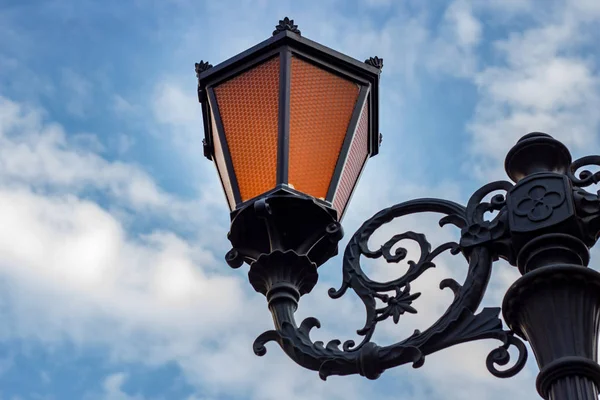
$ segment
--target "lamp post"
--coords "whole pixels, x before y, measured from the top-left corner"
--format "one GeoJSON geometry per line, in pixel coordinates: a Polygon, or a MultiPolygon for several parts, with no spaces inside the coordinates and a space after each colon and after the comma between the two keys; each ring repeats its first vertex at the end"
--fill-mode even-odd
{"type": "Polygon", "coordinates": [[[597,362],[597,340],[600,327],[600,273],[588,268],[589,252],[600,234],[600,196],[584,189],[600,180],[600,172],[578,171],[588,165],[600,165],[600,156],[585,157],[573,162],[566,146],[545,133],[526,134],[507,154],[505,168],[511,180],[488,183],[473,194],[466,206],[442,199],[409,200],[381,211],[365,222],[350,239],[343,256],[343,280],[340,288],[328,291],[331,298],[339,298],[351,287],[366,307],[366,323],[357,333],[363,337],[361,342],[331,340],[327,345],[310,340],[310,330],[321,325],[314,317],[297,324],[294,317],[299,299],[312,290],[318,279],[317,268],[337,253],[337,245],[343,234],[340,222],[367,159],[377,154],[380,142],[378,130],[378,84],[383,61],[375,56],[362,63],[304,38],[292,20],[284,18],[268,40],[214,67],[204,61],[196,65],[205,131],[204,155],[215,162],[231,212],[231,227],[228,237],[233,247],[225,257],[233,269],[249,263],[249,280],[255,291],[265,294],[276,328],[260,335],[253,344],[256,355],[266,354],[265,343],[275,340],[292,360],[322,376],[358,374],[375,380],[384,370],[407,363],[420,368],[427,355],[457,344],[482,339],[498,339],[502,344],[487,356],[487,368],[495,377],[512,377],[524,367],[528,353],[522,340],[529,341],[540,370],[536,384],[540,396],[550,400],[597,399],[600,382],[600,367],[597,362]],[[464,283],[446,278],[439,286],[453,291],[454,299],[446,311],[432,326],[392,345],[382,347],[370,341],[378,323],[391,316],[396,324],[405,312],[416,312],[413,304],[420,294],[411,292],[410,284],[434,264],[434,258],[446,251],[464,256],[469,266],[464,283]],[[424,234],[411,231],[397,234],[376,250],[368,248],[368,240],[378,228],[396,218],[423,212],[441,213],[440,225],[452,224],[461,229],[460,241],[443,244],[432,250],[424,234]],[[405,248],[390,251],[399,241],[408,239],[418,243],[421,253],[403,276],[388,282],[374,282],[361,269],[360,256],[399,263],[407,256],[405,248]],[[478,308],[489,281],[493,262],[501,258],[518,268],[522,275],[505,294],[502,308],[478,308]],[[510,363],[509,346],[518,349],[518,359],[508,369],[497,369],[510,363]],[[483,217],[489,210],[498,212],[491,220],[483,217]],[[509,329],[505,329],[499,317],[501,310],[509,329]],[[501,191],[486,202],[486,195],[501,191]],[[376,298],[385,305],[377,309],[376,298]]]}

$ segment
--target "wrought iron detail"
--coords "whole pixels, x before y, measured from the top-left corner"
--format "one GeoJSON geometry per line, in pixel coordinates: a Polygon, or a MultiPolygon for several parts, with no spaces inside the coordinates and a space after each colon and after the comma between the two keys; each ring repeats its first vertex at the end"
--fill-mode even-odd
{"type": "Polygon", "coordinates": [[[600,173],[594,174],[586,170],[575,176],[577,170],[588,165],[600,165],[600,156],[585,157],[572,163],[567,148],[547,134],[533,133],[523,137],[507,155],[506,170],[515,183],[504,181],[492,182],[475,191],[465,207],[453,202],[439,199],[418,199],[398,204],[381,211],[365,222],[350,239],[344,253],[341,288],[328,290],[331,298],[339,298],[352,288],[365,307],[365,324],[356,333],[363,338],[359,342],[332,340],[326,344],[310,340],[310,330],[321,325],[315,318],[307,318],[298,326],[293,318],[299,297],[315,285],[317,276],[316,266],[328,258],[322,256],[317,264],[311,264],[311,256],[278,250],[257,259],[251,266],[250,277],[254,287],[266,295],[276,328],[259,335],[254,344],[254,352],[260,356],[266,353],[265,343],[276,340],[290,358],[305,368],[318,371],[322,380],[331,375],[359,374],[374,380],[387,369],[410,362],[416,368],[422,366],[427,355],[457,344],[482,339],[498,339],[502,345],[489,353],[485,361],[490,374],[502,378],[513,376],[523,368],[527,359],[527,349],[519,337],[528,339],[541,369],[538,379],[538,391],[543,398],[573,398],[574,393],[592,393],[586,399],[596,398],[600,381],[600,367],[595,360],[598,324],[580,322],[594,318],[600,311],[600,273],[587,268],[590,248],[600,235],[600,193],[589,193],[585,188],[600,181],[600,173]],[[417,313],[419,294],[411,291],[411,284],[435,264],[436,257],[445,252],[455,255],[462,254],[468,262],[467,276],[462,284],[451,278],[440,281],[440,289],[451,289],[455,298],[440,318],[423,332],[418,330],[400,342],[384,347],[371,342],[378,323],[390,318],[397,324],[405,313],[417,313]],[[397,218],[425,212],[441,214],[439,226],[452,225],[460,229],[460,241],[444,243],[433,249],[424,234],[412,231],[396,234],[376,249],[369,248],[368,241],[379,228],[397,218]],[[502,257],[524,274],[508,289],[502,308],[508,328],[504,328],[499,316],[501,308],[478,309],[490,278],[493,262],[502,257]],[[406,240],[415,242],[420,250],[418,259],[408,261],[408,268],[402,276],[387,282],[374,281],[365,274],[360,263],[361,257],[396,263],[408,260],[408,250],[399,243],[406,240]],[[511,362],[508,349],[513,345],[519,355],[510,368],[499,369],[511,362]],[[547,327],[558,334],[554,336],[547,333],[547,327]]]}
{"type": "Polygon", "coordinates": [[[299,35],[301,35],[301,31],[298,29],[298,25],[294,24],[294,20],[287,17],[283,18],[285,19],[280,20],[278,25],[276,25],[275,29],[273,32],[273,36],[274,36],[281,32],[286,31],[290,31],[299,35]]]}
{"type": "Polygon", "coordinates": [[[554,209],[562,205],[565,200],[563,193],[549,190],[545,185],[539,184],[530,188],[526,197],[520,200],[513,212],[519,216],[526,216],[531,222],[537,222],[545,220],[552,216],[554,209]]]}
{"type": "Polygon", "coordinates": [[[375,310],[377,314],[376,321],[382,321],[391,316],[395,324],[399,323],[400,316],[407,312],[415,315],[418,311],[412,306],[412,302],[420,296],[420,292],[412,294],[410,292],[410,285],[408,282],[404,288],[405,289],[396,288],[396,295],[394,296],[382,295],[378,293],[374,295],[388,305],[384,307],[375,310]]]}
{"type": "MultiPolygon", "coordinates": [[[[265,296],[276,327],[258,336],[254,343],[255,354],[265,355],[267,342],[276,341],[290,358],[303,367],[317,371],[323,380],[332,375],[359,374],[373,380],[389,368],[409,363],[416,368],[422,366],[427,355],[457,344],[482,339],[497,339],[501,343],[485,360],[488,370],[497,377],[511,377],[524,367],[528,355],[522,337],[528,340],[540,370],[537,381],[538,392],[543,398],[556,400],[575,399],[597,400],[600,389],[600,366],[597,362],[600,306],[600,273],[587,267],[590,259],[589,250],[600,236],[600,193],[585,189],[600,182],[600,171],[592,172],[585,167],[600,166],[600,154],[573,160],[568,148],[549,134],[534,132],[522,137],[509,151],[505,160],[505,169],[511,181],[497,181],[485,185],[473,193],[466,206],[440,199],[417,199],[398,204],[379,212],[365,222],[351,238],[344,252],[341,287],[328,290],[331,298],[339,298],[352,288],[365,307],[365,323],[357,332],[361,340],[313,342],[309,333],[321,323],[312,316],[297,324],[294,315],[301,297],[313,289],[318,279],[318,268],[337,253],[343,233],[338,214],[327,198],[322,201],[281,184],[259,197],[242,203],[234,174],[230,173],[237,206],[231,215],[231,229],[228,236],[233,248],[225,256],[230,266],[236,268],[249,263],[249,280],[254,289],[265,296]],[[418,312],[420,293],[410,291],[414,281],[435,265],[436,258],[443,253],[461,254],[468,263],[466,276],[462,284],[453,279],[443,279],[438,287],[453,291],[453,300],[441,317],[429,327],[391,345],[381,346],[371,341],[378,323],[389,318],[398,324],[405,314],[418,312]],[[440,226],[453,225],[460,229],[460,239],[433,248],[423,233],[408,231],[394,235],[377,249],[368,248],[368,241],[379,228],[395,219],[424,212],[441,214],[440,226]],[[490,278],[493,264],[499,258],[505,259],[522,274],[506,292],[502,305],[505,328],[499,316],[501,308],[479,308],[490,278]],[[407,262],[408,267],[402,276],[386,282],[373,281],[364,273],[360,262],[362,257],[384,260],[389,263],[407,262]],[[413,241],[419,248],[418,259],[407,260],[408,250],[400,245],[402,241],[413,241]],[[518,356],[508,369],[510,345],[516,348],[518,356]]],[[[205,153],[210,159],[212,149],[209,108],[203,89],[217,84],[251,66],[261,57],[297,46],[318,63],[324,62],[337,73],[348,77],[347,68],[370,85],[370,156],[377,154],[381,139],[377,118],[379,73],[383,67],[383,59],[374,56],[360,64],[303,38],[295,22],[286,17],[275,27],[274,37],[219,65],[219,73],[202,73],[213,66],[203,61],[196,64],[199,100],[202,104],[206,140],[205,153]]],[[[218,109],[213,110],[217,126],[221,124],[218,109]]],[[[225,157],[231,172],[231,158],[225,157]]]]}
{"type": "Polygon", "coordinates": [[[206,62],[202,60],[198,63],[195,63],[195,71],[198,78],[201,73],[204,72],[213,67],[213,65],[206,61],[206,62]]]}
{"type": "Polygon", "coordinates": [[[588,166],[600,166],[600,156],[587,156],[574,161],[571,165],[567,174],[573,185],[573,196],[581,227],[584,233],[583,241],[590,247],[595,244],[600,233],[600,191],[593,193],[589,192],[585,188],[600,182],[600,171],[593,173],[587,169],[583,169],[578,176],[575,175],[578,169],[588,166]]]}
{"type": "Polygon", "coordinates": [[[351,239],[345,251],[343,263],[343,281],[340,289],[329,289],[330,298],[338,298],[345,294],[348,288],[352,288],[362,301],[366,311],[365,326],[356,332],[364,339],[357,345],[351,340],[342,343],[335,339],[325,345],[321,342],[312,342],[309,335],[312,328],[320,326],[320,322],[314,318],[308,318],[297,327],[293,315],[295,304],[289,302],[269,303],[276,323],[276,329],[262,334],[255,341],[254,350],[257,355],[265,355],[265,343],[276,340],[287,354],[300,365],[318,371],[322,380],[332,375],[360,374],[370,379],[375,379],[385,370],[398,365],[410,363],[416,368],[422,366],[426,355],[457,344],[479,339],[494,338],[501,341],[502,345],[488,356],[486,363],[490,372],[497,376],[505,377],[515,375],[524,365],[527,357],[524,344],[509,331],[503,329],[499,314],[500,308],[484,308],[481,312],[476,313],[489,279],[493,258],[489,250],[483,246],[476,247],[470,253],[468,274],[462,285],[452,279],[445,279],[440,284],[441,289],[450,288],[454,293],[454,300],[442,317],[429,328],[421,332],[417,330],[409,337],[398,343],[383,347],[371,342],[377,323],[391,316],[396,323],[404,312],[413,313],[417,311],[411,303],[418,298],[419,293],[410,294],[410,284],[430,268],[435,267],[434,259],[445,251],[458,255],[461,249],[459,244],[454,242],[445,243],[433,249],[423,234],[410,231],[394,236],[376,250],[368,249],[368,242],[371,236],[378,228],[396,218],[415,213],[430,212],[446,214],[440,221],[440,225],[452,224],[463,229],[468,225],[467,209],[453,202],[435,199],[421,199],[402,203],[381,211],[363,224],[351,239]],[[403,276],[388,282],[375,282],[365,274],[360,265],[360,256],[374,259],[382,258],[391,263],[397,263],[407,258],[407,249],[400,247],[393,252],[392,248],[402,240],[413,240],[420,246],[420,258],[416,261],[408,261],[409,267],[403,276]],[[504,371],[497,370],[495,365],[505,365],[508,361],[507,347],[515,345],[520,354],[514,366],[504,371]],[[376,298],[388,304],[381,308],[376,308],[376,298]],[[391,297],[385,293],[393,291],[397,294],[391,297]]]}
{"type": "Polygon", "coordinates": [[[585,169],[580,172],[578,176],[575,175],[577,171],[581,168],[588,166],[600,166],[600,156],[596,155],[590,156],[583,157],[574,161],[570,166],[567,172],[567,175],[574,185],[580,188],[584,188],[589,186],[600,182],[600,171],[593,173],[589,170],[585,169]]]}
{"type": "MultiPolygon", "coordinates": [[[[206,95],[204,90],[202,90],[200,83],[200,74],[205,71],[213,67],[213,65],[202,60],[198,63],[195,63],[195,69],[196,75],[198,79],[198,89],[197,87],[198,100],[202,105],[206,100],[206,95]]],[[[211,154],[209,147],[208,149],[206,143],[202,143],[204,144],[204,155],[211,154]]]]}
{"type": "Polygon", "coordinates": [[[544,172],[529,176],[519,181],[509,193],[508,200],[508,207],[510,211],[509,220],[512,232],[528,237],[528,233],[538,231],[544,228],[549,228],[575,219],[576,215],[573,202],[572,191],[567,176],[544,172]]]}
{"type": "Polygon", "coordinates": [[[464,227],[462,227],[460,245],[463,252],[467,255],[478,246],[488,246],[494,255],[494,258],[501,257],[507,259],[510,263],[516,259],[510,240],[508,214],[505,194],[497,194],[491,197],[489,202],[483,200],[489,195],[494,192],[501,191],[507,193],[512,189],[514,185],[506,181],[496,181],[483,186],[472,195],[467,204],[465,217],[466,223],[464,227]],[[498,214],[491,220],[486,219],[486,214],[496,212],[498,214]]]}
{"type": "Polygon", "coordinates": [[[365,63],[374,67],[380,70],[382,70],[383,66],[383,58],[380,58],[376,56],[374,57],[370,57],[369,59],[365,60],[365,63]]]}

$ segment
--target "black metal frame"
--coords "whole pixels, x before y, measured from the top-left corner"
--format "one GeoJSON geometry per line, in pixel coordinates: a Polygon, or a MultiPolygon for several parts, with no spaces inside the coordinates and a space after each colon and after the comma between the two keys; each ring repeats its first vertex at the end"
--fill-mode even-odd
{"type": "Polygon", "coordinates": [[[284,111],[290,108],[291,69],[291,60],[292,54],[291,50],[287,45],[281,48],[280,57],[280,78],[279,109],[279,116],[278,127],[279,131],[277,181],[278,184],[288,184],[289,157],[289,147],[290,117],[290,113],[284,111]]]}
{"type": "MultiPolygon", "coordinates": [[[[378,67],[368,63],[364,63],[302,37],[292,21],[283,19],[275,32],[274,36],[238,55],[213,67],[206,63],[196,64],[199,98],[203,107],[205,134],[205,156],[212,160],[214,152],[213,134],[219,134],[227,168],[234,194],[236,206],[232,211],[239,210],[265,196],[265,193],[242,202],[240,192],[227,142],[224,133],[213,88],[274,57],[279,57],[280,63],[277,172],[275,189],[288,184],[289,156],[289,113],[291,77],[291,57],[298,57],[319,67],[360,85],[359,97],[334,171],[327,195],[323,204],[327,207],[331,207],[333,199],[347,154],[364,101],[368,101],[369,111],[369,157],[376,155],[379,150],[378,111],[378,94],[379,76],[382,65],[378,67]],[[212,132],[212,127],[205,115],[213,114],[219,133],[212,132]]],[[[339,214],[339,218],[343,214],[343,210],[339,214]]]]}
{"type": "MultiPolygon", "coordinates": [[[[232,161],[232,159],[226,139],[219,108],[214,106],[217,102],[213,89],[210,86],[207,90],[208,103],[211,113],[209,114],[212,121],[213,119],[217,129],[217,132],[212,132],[212,123],[208,130],[211,131],[210,142],[211,146],[214,146],[212,135],[218,135],[222,150],[227,171],[227,176],[229,177],[232,188],[235,205],[241,203],[241,196],[239,186],[232,161]]],[[[221,181],[225,192],[225,189],[223,181],[221,181]]]]}
{"type": "MultiPolygon", "coordinates": [[[[362,86],[354,109],[352,114],[351,121],[349,125],[331,181],[327,194],[326,200],[333,204],[334,198],[341,180],[341,176],[349,156],[349,153],[352,142],[357,132],[359,122],[365,102],[369,100],[370,87],[366,86],[362,86]]],[[[343,210],[339,210],[339,218],[341,221],[350,202],[356,188],[356,184],[352,189],[352,190],[343,210]]],[[[367,160],[372,155],[368,154],[361,167],[361,171],[357,181],[359,180],[367,160]]]]}

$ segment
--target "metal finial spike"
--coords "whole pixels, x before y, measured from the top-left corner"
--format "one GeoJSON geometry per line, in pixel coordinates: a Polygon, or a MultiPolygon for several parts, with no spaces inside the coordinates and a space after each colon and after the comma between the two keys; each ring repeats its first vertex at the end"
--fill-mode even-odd
{"type": "Polygon", "coordinates": [[[382,70],[383,66],[383,58],[380,58],[376,56],[374,57],[370,57],[369,59],[365,60],[365,63],[381,70],[382,70]]]}
{"type": "Polygon", "coordinates": [[[198,63],[195,63],[195,70],[197,77],[203,72],[213,67],[213,65],[206,61],[206,62],[202,60],[198,63]]]}
{"type": "Polygon", "coordinates": [[[297,25],[294,24],[294,20],[290,19],[287,17],[283,18],[285,19],[280,20],[278,25],[275,28],[273,35],[274,36],[281,32],[288,30],[295,33],[299,35],[301,35],[301,31],[299,30],[297,25]]]}

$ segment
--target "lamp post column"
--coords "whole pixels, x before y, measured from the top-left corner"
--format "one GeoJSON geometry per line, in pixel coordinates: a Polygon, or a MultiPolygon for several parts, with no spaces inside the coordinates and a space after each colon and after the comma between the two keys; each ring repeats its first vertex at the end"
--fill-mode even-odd
{"type": "Polygon", "coordinates": [[[570,155],[563,144],[546,135],[534,133],[526,136],[509,152],[506,162],[507,173],[517,182],[508,194],[507,203],[512,240],[517,250],[516,264],[522,275],[509,289],[504,297],[503,312],[506,321],[513,331],[529,341],[540,369],[536,384],[539,394],[547,400],[598,400],[600,377],[600,367],[597,362],[598,339],[600,324],[600,273],[588,268],[589,254],[586,233],[586,226],[578,190],[566,176],[571,163],[570,155]]]}
{"type": "Polygon", "coordinates": [[[543,398],[551,400],[564,400],[571,399],[590,400],[598,398],[598,382],[600,382],[600,368],[597,363],[597,338],[599,333],[600,309],[600,273],[585,267],[580,256],[585,253],[585,245],[572,236],[551,234],[541,236],[525,249],[529,260],[525,261],[526,273],[512,285],[505,297],[503,309],[506,321],[513,330],[529,341],[537,360],[540,371],[536,384],[538,391],[543,398]]]}

